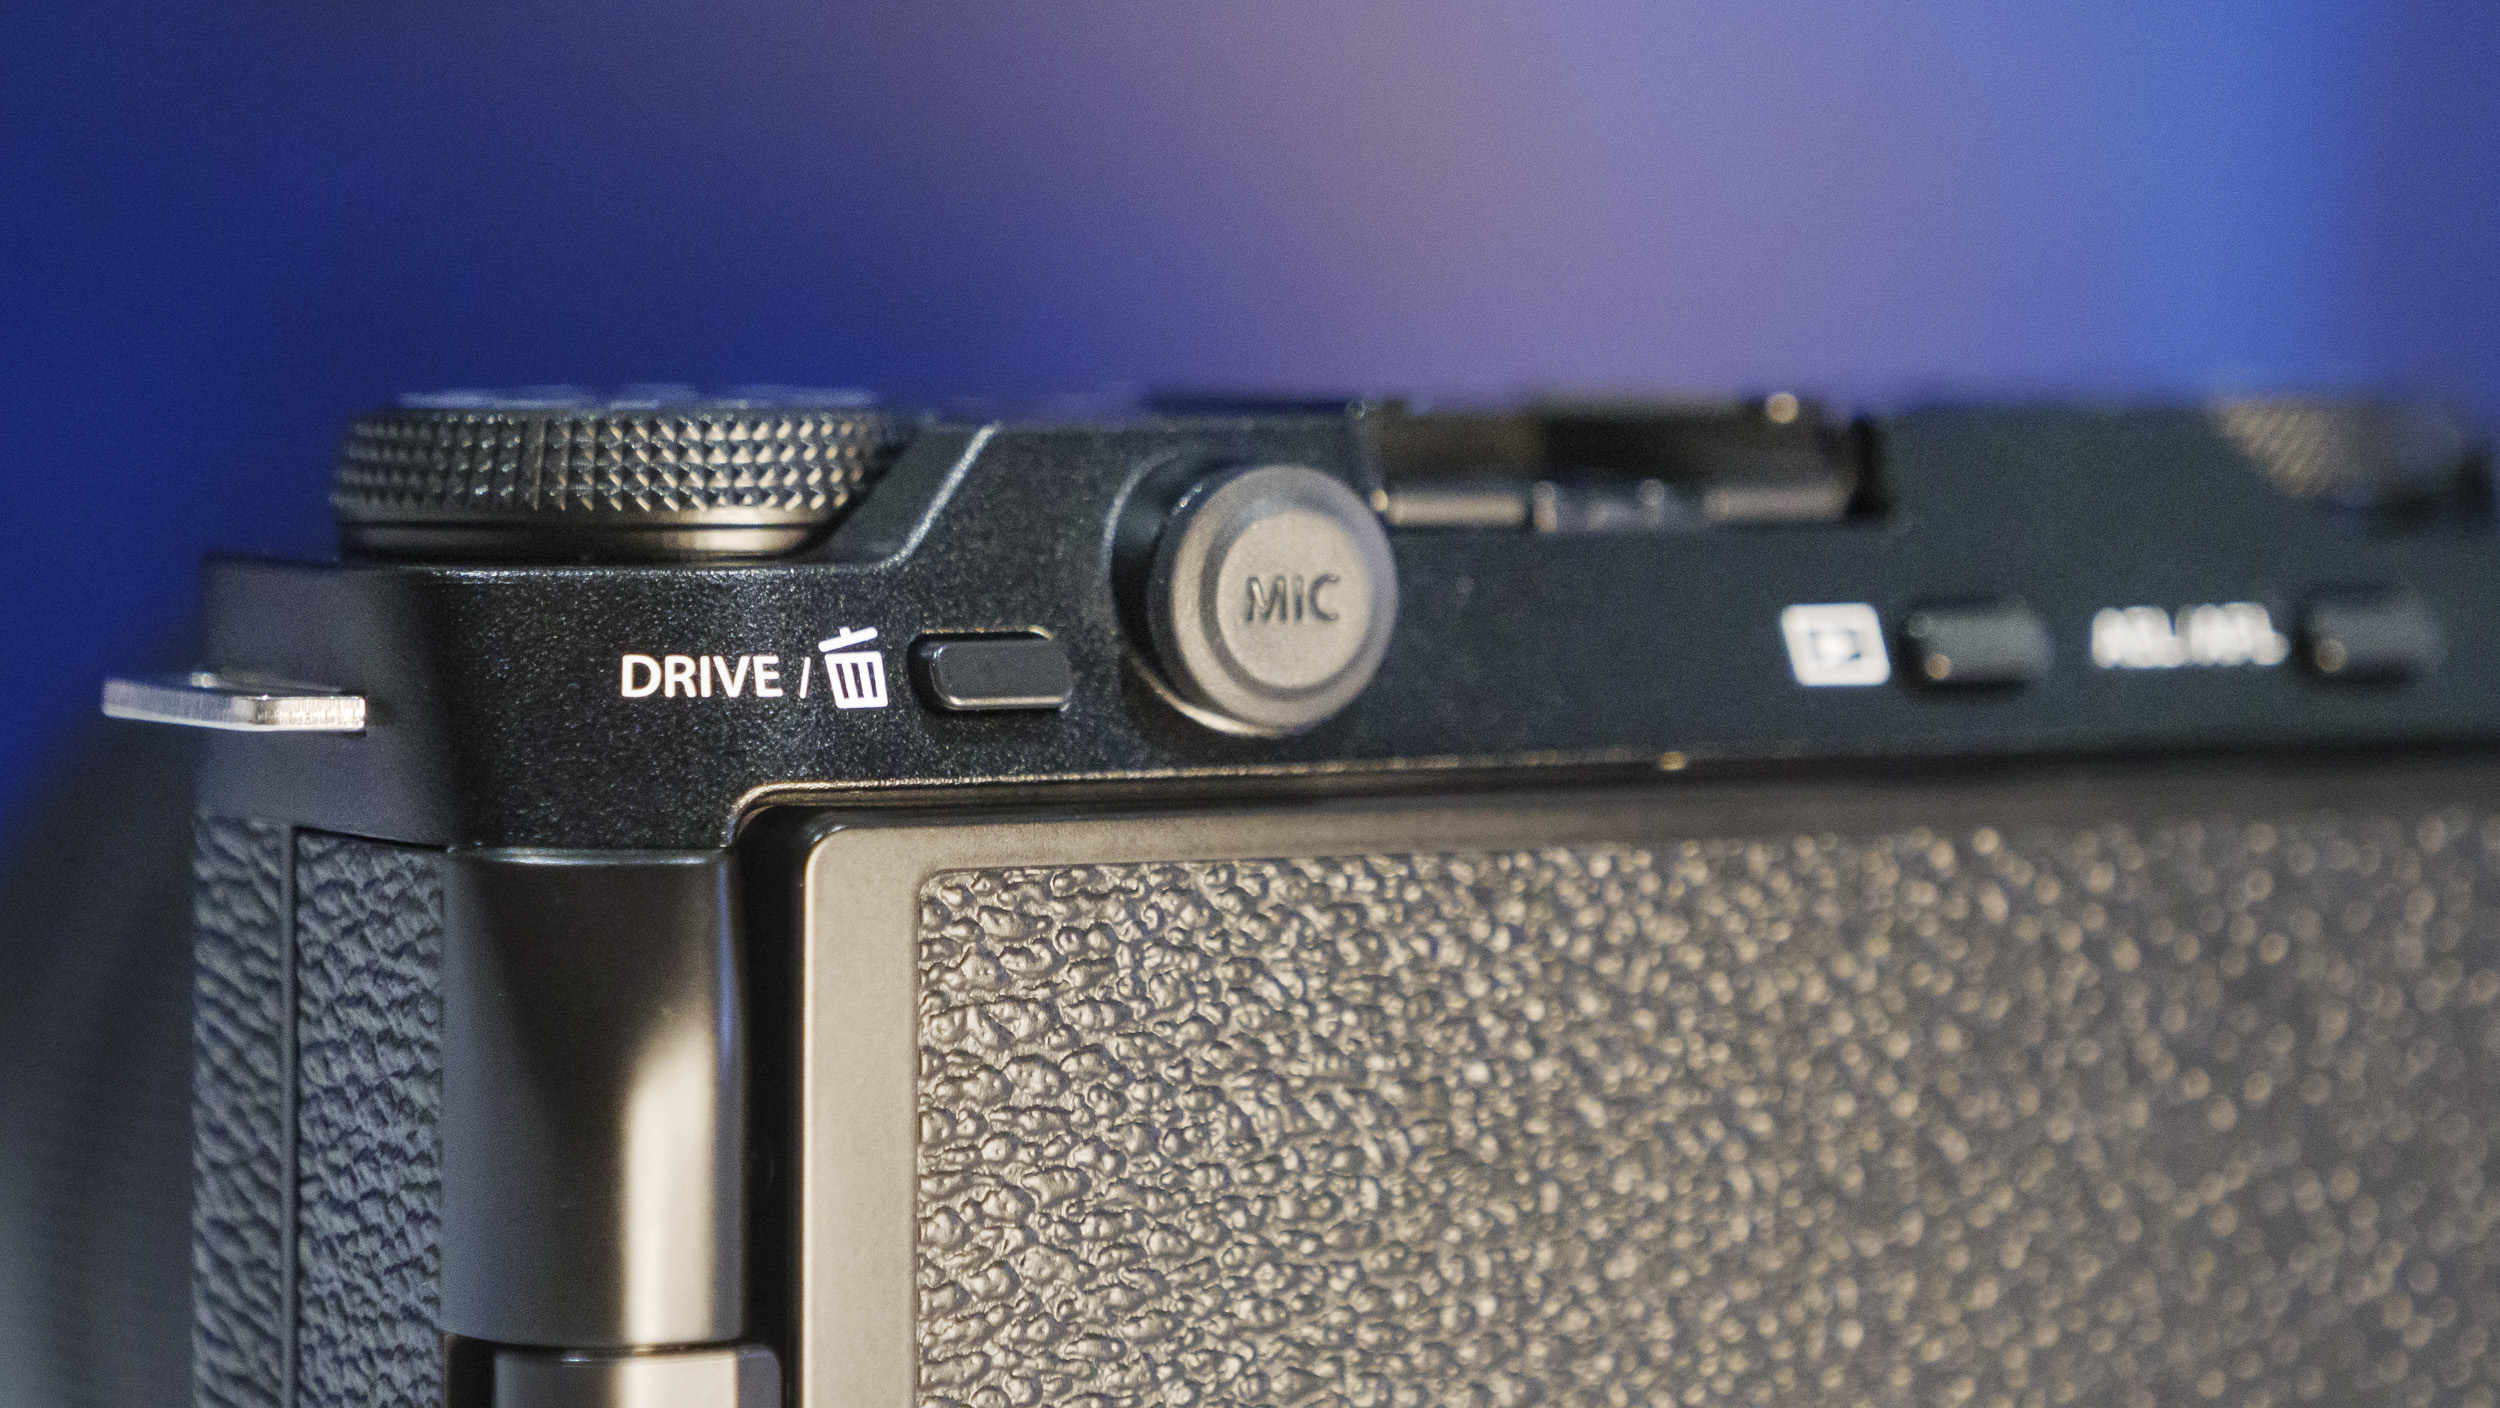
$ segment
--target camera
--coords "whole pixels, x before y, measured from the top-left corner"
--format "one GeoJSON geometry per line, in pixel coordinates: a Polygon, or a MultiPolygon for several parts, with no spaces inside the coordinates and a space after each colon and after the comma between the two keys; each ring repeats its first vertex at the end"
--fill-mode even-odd
{"type": "Polygon", "coordinates": [[[2260,398],[2186,407],[1939,407],[1846,418],[1795,397],[1474,405],[1176,396],[1081,412],[905,411],[846,394],[425,397],[354,422],[335,482],[338,561],[212,560],[199,670],[107,684],[106,713],[205,729],[197,824],[193,1362],[203,1408],[409,1403],[464,1408],[1027,1408],[1032,1405],[2493,1403],[2500,1374],[2500,558],[2487,453],[2446,414],[2398,403],[2260,398]]]}

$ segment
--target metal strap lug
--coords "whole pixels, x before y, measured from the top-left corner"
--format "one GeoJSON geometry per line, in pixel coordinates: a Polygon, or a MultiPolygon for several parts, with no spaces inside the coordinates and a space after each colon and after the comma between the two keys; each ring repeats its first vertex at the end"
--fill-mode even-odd
{"type": "Polygon", "coordinates": [[[321,686],[247,675],[198,671],[183,675],[107,679],[102,692],[102,713],[113,718],[190,727],[259,733],[284,732],[362,733],[367,725],[367,699],[321,686]]]}

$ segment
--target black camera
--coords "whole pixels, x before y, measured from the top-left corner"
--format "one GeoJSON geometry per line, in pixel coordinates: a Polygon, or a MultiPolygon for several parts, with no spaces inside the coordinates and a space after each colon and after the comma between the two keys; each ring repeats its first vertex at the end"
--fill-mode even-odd
{"type": "Polygon", "coordinates": [[[2395,405],[2260,399],[2181,409],[1934,409],[1844,421],[1796,398],[1487,407],[1175,398],[1081,417],[907,414],[844,396],[435,398],[357,421],[336,480],[338,562],[212,561],[201,671],[108,685],[108,714],[209,728],[197,807],[194,1364],[202,1407],[1023,1408],[1034,1405],[2482,1403],[2500,1376],[2500,549],[2486,454],[2441,414],[2395,405]]]}

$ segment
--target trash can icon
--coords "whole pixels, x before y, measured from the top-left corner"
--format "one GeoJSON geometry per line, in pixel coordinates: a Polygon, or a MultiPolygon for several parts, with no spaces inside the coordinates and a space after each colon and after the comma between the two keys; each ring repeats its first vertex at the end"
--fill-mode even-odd
{"type": "Polygon", "coordinates": [[[852,649],[878,638],[874,628],[843,629],[834,636],[820,641],[818,648],[823,654],[828,685],[838,709],[883,708],[889,703],[884,662],[881,651],[852,649]]]}

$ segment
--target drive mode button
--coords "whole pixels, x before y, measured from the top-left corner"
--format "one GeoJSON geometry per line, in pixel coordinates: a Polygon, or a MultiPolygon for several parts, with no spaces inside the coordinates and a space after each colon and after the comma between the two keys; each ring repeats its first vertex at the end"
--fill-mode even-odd
{"type": "Polygon", "coordinates": [[[1372,509],[1339,479],[1301,466],[1265,466],[1220,474],[1192,488],[1175,506],[1158,539],[1147,614],[1167,680],[1188,701],[1251,730],[1278,732],[1311,727],[1340,709],[1368,684],[1386,649],[1396,610],[1394,567],[1385,533],[1372,509]]]}

